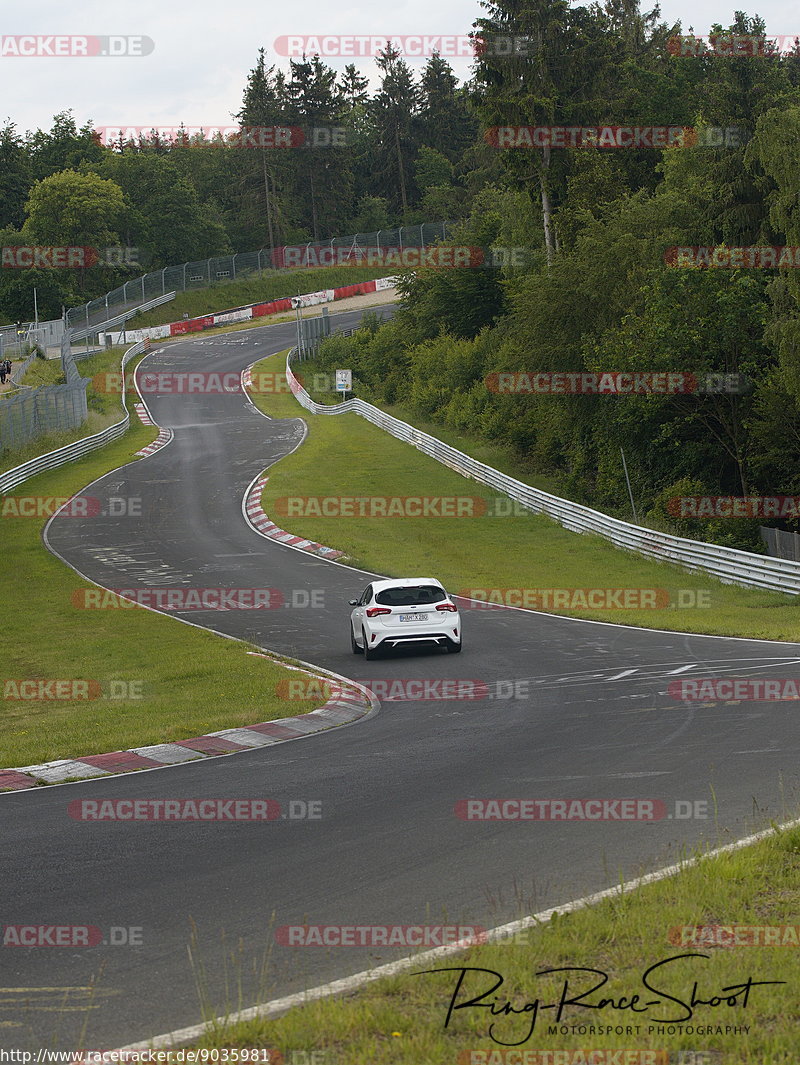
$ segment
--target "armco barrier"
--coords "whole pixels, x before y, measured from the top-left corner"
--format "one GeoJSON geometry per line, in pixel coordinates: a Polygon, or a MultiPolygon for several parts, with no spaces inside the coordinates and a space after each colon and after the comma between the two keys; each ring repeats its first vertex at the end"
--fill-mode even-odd
{"type": "MultiPolygon", "coordinates": [[[[394,287],[397,282],[396,276],[361,282],[354,285],[260,302],[162,325],[126,331],[131,340],[164,339],[235,323],[286,312],[295,309],[324,304],[351,296],[370,293],[394,287]]],[[[111,344],[118,343],[121,335],[106,331],[105,338],[111,344]]]]}
{"type": "MultiPolygon", "coordinates": [[[[156,308],[175,299],[176,292],[172,291],[142,304],[133,307],[117,316],[97,324],[74,328],[70,332],[71,341],[77,341],[109,331],[116,325],[121,325],[140,314],[156,308]]],[[[89,352],[81,356],[75,353],[74,358],[88,357],[89,352]]]]}
{"type": "MultiPolygon", "coordinates": [[[[129,425],[130,415],[127,411],[120,421],[96,434],[89,436],[64,447],[37,457],[0,475],[0,493],[9,491],[36,475],[72,462],[116,439],[123,435],[129,425]]],[[[145,342],[136,344],[126,351],[122,359],[123,381],[122,401],[124,406],[125,396],[125,381],[124,370],[130,359],[146,350],[145,342]]]]}
{"type": "Polygon", "coordinates": [[[296,349],[292,349],[287,357],[286,372],[289,385],[299,403],[314,414],[332,415],[353,412],[461,474],[511,497],[531,511],[548,515],[569,531],[602,536],[617,546],[658,560],[709,573],[726,583],[769,589],[795,595],[800,594],[800,562],[793,562],[661,533],[631,524],[586,507],[536,489],[502,473],[404,422],[357,398],[334,405],[319,404],[313,401],[294,376],[289,363],[296,357],[296,349]]]}

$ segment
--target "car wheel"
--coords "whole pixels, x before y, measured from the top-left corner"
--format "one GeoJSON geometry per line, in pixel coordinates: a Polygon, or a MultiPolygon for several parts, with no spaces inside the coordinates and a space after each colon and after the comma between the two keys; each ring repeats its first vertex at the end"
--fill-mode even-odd
{"type": "Polygon", "coordinates": [[[351,644],[351,649],[354,654],[363,654],[363,648],[358,645],[355,639],[354,633],[352,625],[350,626],[351,644]]]}
{"type": "Polygon", "coordinates": [[[455,654],[460,653],[462,649],[462,642],[455,643],[449,640],[447,645],[448,653],[455,654]]]}
{"type": "Polygon", "coordinates": [[[366,633],[364,629],[362,629],[363,650],[364,656],[367,661],[374,660],[377,656],[377,649],[373,649],[369,646],[366,633]]]}

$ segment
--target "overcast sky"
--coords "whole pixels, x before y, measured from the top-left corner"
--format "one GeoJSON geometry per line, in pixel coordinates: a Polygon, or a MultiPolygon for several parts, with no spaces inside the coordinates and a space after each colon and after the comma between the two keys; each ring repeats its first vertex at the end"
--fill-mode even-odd
{"type": "MultiPolygon", "coordinates": [[[[394,0],[386,6],[355,0],[336,5],[318,0],[283,3],[264,3],[253,0],[195,0],[190,4],[172,4],[150,0],[111,6],[107,1],[70,3],[41,0],[34,6],[6,1],[0,43],[0,119],[11,118],[20,130],[50,127],[54,113],[71,108],[79,125],[91,119],[95,126],[213,126],[231,123],[231,115],[239,109],[247,73],[254,65],[259,47],[266,47],[268,60],[288,70],[288,59],[276,55],[276,42],[281,36],[466,35],[482,10],[476,0],[394,0]],[[19,56],[8,53],[31,44],[8,41],[17,35],[113,36],[134,38],[126,47],[147,49],[152,41],[150,55],[100,56],[19,56]]],[[[730,24],[734,8],[715,0],[665,0],[661,15],[665,21],[681,21],[683,29],[706,35],[712,23],[730,24]]],[[[759,0],[759,8],[746,11],[764,17],[770,34],[800,34],[800,4],[791,0],[759,0]]],[[[325,60],[338,71],[349,61],[374,80],[374,59],[350,56],[325,60]]],[[[460,78],[469,74],[470,60],[454,58],[450,60],[460,78]]],[[[55,50],[58,42],[45,40],[39,47],[55,50]]],[[[409,59],[413,68],[420,69],[425,61],[409,59]]],[[[81,48],[80,42],[59,47],[81,48]]]]}

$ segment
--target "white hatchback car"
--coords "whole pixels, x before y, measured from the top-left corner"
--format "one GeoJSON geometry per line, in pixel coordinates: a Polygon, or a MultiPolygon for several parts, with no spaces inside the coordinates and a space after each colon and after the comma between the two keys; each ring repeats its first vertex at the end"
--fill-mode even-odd
{"type": "Polygon", "coordinates": [[[462,646],[461,621],[458,609],[439,581],[428,577],[375,580],[366,587],[359,599],[349,601],[352,608],[350,627],[352,653],[363,653],[368,660],[374,657],[379,650],[405,645],[446,647],[450,653],[460,653],[462,646]]]}

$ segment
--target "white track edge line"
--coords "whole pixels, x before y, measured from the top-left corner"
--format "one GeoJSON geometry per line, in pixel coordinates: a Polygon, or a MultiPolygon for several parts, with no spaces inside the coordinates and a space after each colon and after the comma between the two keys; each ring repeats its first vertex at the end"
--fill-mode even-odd
{"type": "MultiPolygon", "coordinates": [[[[277,999],[199,1024],[164,1033],[149,1040],[121,1047],[109,1054],[128,1051],[176,1047],[199,1039],[214,1027],[255,1019],[265,1019],[275,1017],[291,1009],[334,995],[353,991],[379,979],[405,972],[415,966],[456,954],[475,944],[460,941],[405,958],[297,993],[277,999]]],[[[730,853],[785,831],[800,827],[800,819],[794,819],[678,863],[673,864],[623,883],[487,931],[486,942],[495,942],[536,925],[548,922],[552,917],[568,914],[593,905],[605,899],[628,894],[639,888],[671,877],[708,859],[730,853]]]]}

